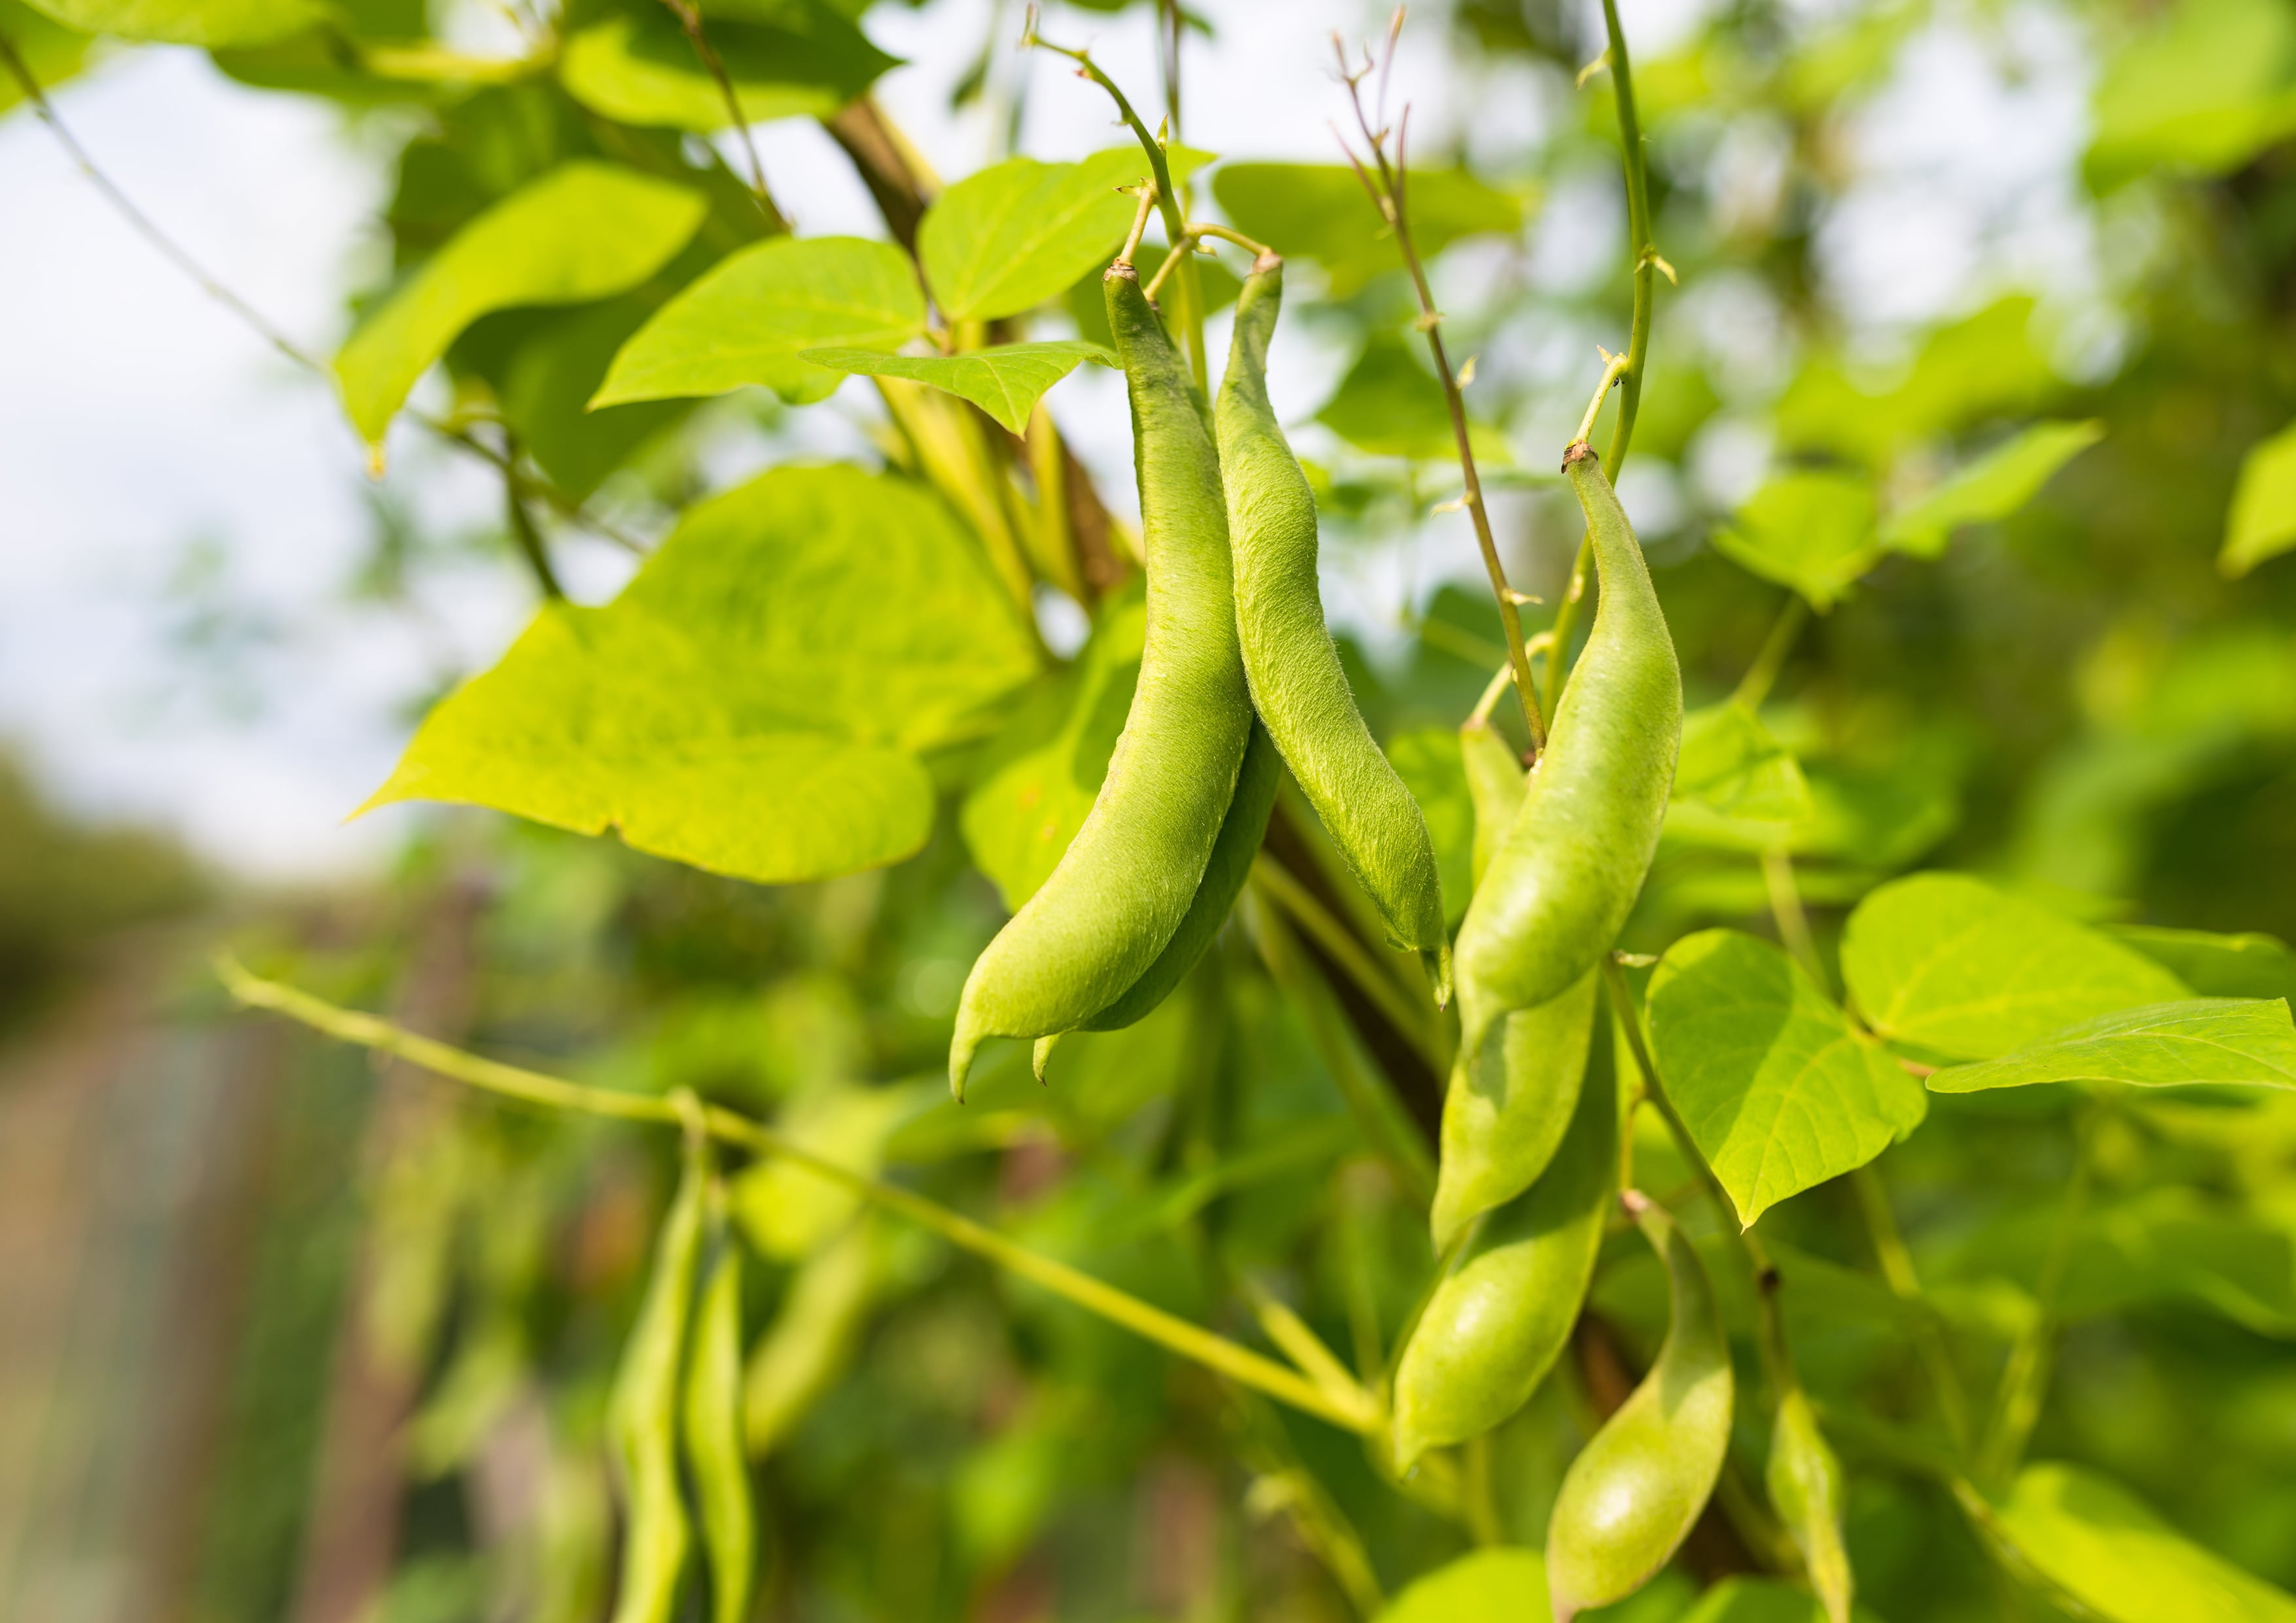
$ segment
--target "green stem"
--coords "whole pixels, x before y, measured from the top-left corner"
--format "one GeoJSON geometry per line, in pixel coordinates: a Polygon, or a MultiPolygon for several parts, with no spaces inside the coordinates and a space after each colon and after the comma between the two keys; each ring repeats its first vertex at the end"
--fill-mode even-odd
{"type": "Polygon", "coordinates": [[[701,12],[692,0],[662,0],[678,21],[720,94],[730,121],[744,150],[750,172],[750,190],[770,233],[783,234],[792,228],[770,193],[749,122],[722,59],[706,34],[701,12]]]}
{"type": "Polygon", "coordinates": [[[2075,1160],[2037,1287],[2035,1315],[2014,1342],[2005,1362],[1978,1456],[1977,1473],[1980,1481],[1995,1485],[2005,1483],[2021,1461],[2046,1395],[2057,1327],[2056,1306],[2087,1204],[2091,1176],[2092,1117],[2086,1110],[2075,1124],[2075,1160]]]}
{"type": "Polygon", "coordinates": [[[512,474],[516,458],[516,445],[505,429],[505,450],[503,471],[506,516],[512,538],[534,575],[544,599],[554,602],[563,601],[565,594],[553,567],[546,543],[522,499],[518,481],[512,474]]]}
{"type": "Polygon", "coordinates": [[[1255,859],[1252,878],[1374,1003],[1389,1021],[1439,1073],[1444,1067],[1444,1058],[1436,1049],[1433,1036],[1434,1012],[1415,1002],[1391,974],[1385,973],[1358,939],[1306,886],[1280,865],[1265,857],[1255,859]]]}
{"type": "Polygon", "coordinates": [[[1816,948],[1811,929],[1799,893],[1791,857],[1783,852],[1764,851],[1759,861],[1773,915],[1783,944],[1816,985],[1831,995],[1831,978],[1816,948]]]}
{"type": "MultiPolygon", "coordinates": [[[[1608,42],[1606,53],[1613,81],[1625,171],[1632,272],[1632,308],[1629,340],[1620,377],[1620,406],[1603,469],[1615,486],[1632,439],[1646,365],[1654,298],[1653,278],[1660,262],[1652,236],[1645,145],[1639,124],[1629,56],[1615,0],[1604,0],[1603,9],[1608,42]]],[[[1570,657],[1570,642],[1592,566],[1592,537],[1583,537],[1554,620],[1554,645],[1548,660],[1545,705],[1551,715],[1559,702],[1570,657]]]]}
{"type": "Polygon", "coordinates": [[[1808,611],[1807,602],[1798,593],[1790,596],[1774,622],[1759,652],[1732,696],[1733,701],[1753,711],[1765,701],[1786,658],[1807,621],[1808,611]]]}
{"type": "Polygon", "coordinates": [[[1928,1374],[1956,1454],[1965,1456],[1969,1447],[1968,1401],[1951,1362],[1950,1354],[1921,1287],[1909,1250],[1898,1226],[1886,1188],[1871,1163],[1854,1169],[1848,1177],[1866,1225],[1878,1266],[1892,1293],[1920,1311],[1914,1326],[1915,1346],[1928,1374]]]}
{"type": "MultiPolygon", "coordinates": [[[[1366,1393],[1361,1406],[1338,1404],[1303,1375],[1053,1258],[1038,1254],[922,1196],[825,1160],[759,1123],[718,1105],[704,1105],[701,1123],[713,1139],[788,1160],[879,1207],[895,1212],[970,1251],[1175,1353],[1343,1430],[1360,1432],[1375,1406],[1366,1393]]],[[[218,956],[215,971],[234,996],[246,1006],[270,1010],[335,1038],[398,1057],[454,1080],[545,1108],[661,1126],[684,1127],[687,1117],[672,1099],[594,1087],[483,1058],[405,1030],[381,1018],[339,1007],[287,985],[255,976],[231,956],[218,956]]]]}

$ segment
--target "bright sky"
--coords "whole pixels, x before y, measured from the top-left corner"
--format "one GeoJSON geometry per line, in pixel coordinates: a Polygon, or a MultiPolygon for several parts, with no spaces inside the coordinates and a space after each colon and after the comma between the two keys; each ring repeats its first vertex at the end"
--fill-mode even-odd
{"type": "MultiPolygon", "coordinates": [[[[480,557],[429,565],[416,616],[350,599],[377,500],[413,511],[422,534],[446,539],[490,521],[498,489],[484,471],[397,437],[393,476],[376,487],[327,387],[283,360],[135,234],[23,108],[0,123],[0,727],[69,804],[172,826],[217,860],[268,880],[322,877],[375,863],[404,831],[405,810],[346,826],[340,819],[386,775],[425,696],[504,647],[532,607],[521,578],[480,557]]],[[[2025,6],[1988,36],[1948,23],[1915,44],[1903,80],[1876,100],[1851,133],[1863,177],[1823,235],[1839,302],[1877,324],[1923,319],[2008,279],[2078,295],[2094,288],[2091,248],[2071,191],[2087,75],[2074,31],[2049,9],[2025,6]]],[[[176,241],[308,350],[329,355],[345,331],[340,296],[376,263],[384,166],[321,106],[236,86],[187,49],[122,52],[54,99],[95,160],[176,241]]],[[[1328,160],[1340,98],[1328,68],[1328,30],[1377,31],[1387,8],[1345,0],[1213,4],[1219,45],[1193,45],[1186,74],[1190,143],[1226,154],[1328,160]]],[[[950,119],[945,93],[985,37],[990,0],[936,0],[918,12],[885,5],[867,23],[880,45],[913,62],[882,85],[886,105],[951,176],[988,155],[984,119],[950,119]]],[[[1471,150],[1504,168],[1557,111],[1527,74],[1450,62],[1431,21],[1407,34],[1394,94],[1413,101],[1420,151],[1454,141],[1461,111],[1479,108],[1471,150]]],[[[769,177],[806,232],[882,233],[843,160],[816,127],[797,120],[759,131],[769,177]]],[[[1619,241],[1610,176],[1554,199],[1528,245],[1536,277],[1556,286],[1598,272],[1619,241]]],[[[1000,70],[1029,76],[1021,150],[1069,157],[1118,140],[1098,95],[1040,55],[1000,70]]],[[[1119,487],[1129,463],[1117,381],[1084,369],[1056,401],[1078,441],[1119,487]]],[[[1145,7],[1117,16],[1054,12],[1047,34],[1091,44],[1144,101],[1154,98],[1145,7]]],[[[1278,410],[1301,417],[1319,405],[1343,359],[1296,335],[1275,365],[1278,410]]],[[[1626,29],[1647,55],[1694,25],[1701,0],[1625,0],[1626,29]]],[[[571,544],[564,564],[577,598],[611,596],[628,562],[602,545],[571,544]]],[[[1372,620],[1394,612],[1395,578],[1334,584],[1334,616],[1372,620]]],[[[1438,531],[1423,545],[1417,580],[1477,572],[1464,531],[1438,531]]],[[[1759,184],[1764,157],[1759,130],[1717,152],[1714,185],[1759,184]]],[[[833,419],[803,431],[830,446],[844,432],[833,419]]],[[[1004,6],[1002,37],[1018,34],[1018,4],[1004,6]]]]}

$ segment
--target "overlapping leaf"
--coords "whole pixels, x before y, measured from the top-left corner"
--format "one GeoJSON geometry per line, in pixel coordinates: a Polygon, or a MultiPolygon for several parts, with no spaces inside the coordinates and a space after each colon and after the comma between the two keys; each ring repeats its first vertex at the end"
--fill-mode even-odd
{"type": "Polygon", "coordinates": [[[901,377],[922,382],[972,401],[1012,433],[1023,433],[1035,405],[1044,393],[1085,360],[1114,367],[1116,357],[1100,345],[1077,340],[1055,340],[1011,344],[948,356],[890,355],[855,348],[824,348],[801,350],[800,358],[816,365],[850,373],[901,377]]]}
{"type": "Polygon", "coordinates": [[[921,333],[926,321],[923,298],[909,261],[896,246],[863,238],[775,238],[733,254],[667,303],[618,354],[591,406],[722,393],[746,384],[763,385],[793,401],[818,400],[833,390],[842,374],[800,357],[804,349],[828,347],[890,351],[921,333]]]}
{"type": "Polygon", "coordinates": [[[1998,521],[2025,505],[2064,464],[2104,436],[2103,422],[2093,421],[2037,422],[1961,469],[1922,497],[1893,514],[1882,529],[1883,545],[1925,559],[1941,555],[1953,531],[1962,525],[1998,521]]]}
{"type": "Polygon", "coordinates": [[[2267,560],[2296,548],[2296,423],[2253,447],[2245,455],[2226,523],[2225,538],[2218,562],[2226,576],[2239,577],[2267,560]]]}
{"type": "Polygon", "coordinates": [[[1546,1567],[1540,1553],[1528,1548],[1499,1545],[1475,1550],[1414,1580],[1379,1613],[1374,1623],[1516,1623],[1527,1617],[1545,1616],[1547,1609],[1546,1567]]]}
{"type": "Polygon", "coordinates": [[[1747,1225],[1779,1201],[1864,1164],[1920,1123],[1927,1108],[1922,1088],[1881,1046],[1860,1032],[1801,970],[1775,947],[1736,931],[1709,930],[1676,943],[1653,973],[1647,999],[1655,1058],[1668,1092],[1747,1225]]]}
{"type": "Polygon", "coordinates": [[[469,324],[489,312],[518,307],[581,303],[624,292],[660,270],[691,238],[707,209],[699,192],[622,167],[574,160],[525,185],[464,226],[357,330],[336,359],[335,369],[349,416],[365,439],[377,444],[416,381],[469,324]]]}
{"type": "Polygon", "coordinates": [[[1939,1070],[1928,1079],[1932,1092],[1964,1093],[2051,1082],[2088,1080],[2149,1086],[2237,1083],[2296,1089],[2296,1025],[2292,1025],[2288,1003],[2277,999],[2204,998],[2183,1000],[2128,1010],[2084,1021],[1991,1060],[1939,1070]]]}
{"type": "Polygon", "coordinates": [[[36,9],[80,32],[135,40],[216,47],[257,45],[275,42],[315,27],[324,16],[324,8],[313,0],[29,0],[36,9]]]}
{"type": "MultiPolygon", "coordinates": [[[[1215,197],[1239,229],[1284,254],[1318,260],[1325,269],[1332,297],[1348,298],[1376,275],[1402,267],[1396,244],[1354,171],[1345,165],[1248,162],[1226,164],[1211,184],[1215,197]]],[[[1415,248],[1429,259],[1456,241],[1476,234],[1510,234],[1521,229],[1526,212],[1524,199],[1489,185],[1464,168],[1410,171],[1405,200],[1415,248]]]]}
{"type": "Polygon", "coordinates": [[[1000,700],[1035,669],[1030,641],[965,534],[934,496],[901,479],[838,465],[781,468],[693,508],[612,605],[547,607],[496,668],[467,684],[433,710],[373,804],[417,798],[473,802],[586,833],[616,827],[629,845],[708,869],[769,883],[816,877],[892,862],[917,848],[931,828],[934,790],[917,753],[979,733],[1000,700]]]}
{"type": "Polygon", "coordinates": [[[2184,1536],[2111,1479],[2079,1466],[2060,1463],[2038,1463],[2027,1466],[1992,1512],[1997,1529],[2035,1570],[2109,1623],[2296,1623],[2296,1598],[2240,1570],[2184,1536]]]}
{"type": "MultiPolygon", "coordinates": [[[[726,70],[746,122],[791,117],[826,117],[858,95],[898,61],[876,48],[849,20],[816,0],[783,0],[763,22],[711,13],[707,36],[726,70]]],[[[666,7],[648,6],[610,17],[573,32],[562,53],[559,76],[568,93],[587,108],[620,122],[708,132],[732,123],[722,88],[700,59],[690,39],[666,7]]]]}
{"type": "Polygon", "coordinates": [[[2163,967],[2111,938],[1967,876],[1932,872],[1883,885],[1861,903],[1849,922],[1841,949],[1843,976],[1863,1017],[1880,1034],[1953,1059],[1991,1059],[2049,1037],[2077,1022],[2134,1008],[2185,999],[2189,990],[2163,967]]]}
{"type": "Polygon", "coordinates": [[[2086,166],[2093,180],[2104,186],[2166,168],[2209,174],[2229,170],[2296,127],[2296,16],[2276,0],[2187,0],[2187,4],[2140,14],[2152,20],[2115,51],[2095,91],[2094,135],[2086,166]]]}
{"type": "Polygon", "coordinates": [[[1711,538],[1716,550],[1754,574],[1796,590],[1820,611],[1831,608],[1871,566],[1878,554],[1875,499],[1871,483],[1859,476],[1833,471],[1800,470],[1774,477],[1739,511],[1734,521],[1718,529],[1711,538]]]}
{"type": "Polygon", "coordinates": [[[1681,750],[1665,828],[1670,839],[1738,849],[1783,849],[1790,842],[1794,828],[1813,817],[1816,809],[1800,766],[1745,704],[1729,701],[1687,712],[1684,718],[1681,750]]]}

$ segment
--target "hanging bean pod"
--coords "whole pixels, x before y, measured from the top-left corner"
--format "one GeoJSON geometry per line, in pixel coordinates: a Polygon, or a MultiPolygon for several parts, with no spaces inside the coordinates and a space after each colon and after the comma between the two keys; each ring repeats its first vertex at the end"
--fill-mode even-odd
{"type": "Polygon", "coordinates": [[[703,1234],[708,1171],[702,1153],[690,1148],[678,1189],[660,1231],[646,1290],[619,1364],[609,1401],[607,1431],[619,1474],[625,1511],[620,1573],[612,1623],[668,1623],[674,1615],[692,1537],[678,1481],[677,1400],[688,1318],[703,1234]]]}
{"type": "Polygon", "coordinates": [[[685,1455],[695,1488],[709,1575],[712,1623],[745,1623],[752,1584],[756,1542],[755,1515],[742,1435],[742,1256],[738,1239],[729,1227],[721,1227],[720,1243],[697,1310],[685,1381],[682,1417],[685,1455]]]}

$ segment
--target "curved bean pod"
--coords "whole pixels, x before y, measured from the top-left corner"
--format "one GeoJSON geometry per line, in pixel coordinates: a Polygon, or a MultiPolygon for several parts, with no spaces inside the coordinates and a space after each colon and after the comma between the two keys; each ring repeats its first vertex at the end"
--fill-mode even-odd
{"type": "Polygon", "coordinates": [[[1670,1319],[1668,1334],[1648,1374],[1571,1463],[1553,1508],[1546,1548],[1550,1596],[1555,1623],[1567,1623],[1583,1609],[1611,1603],[1637,1590],[1665,1564],[1686,1537],[1713,1491],[1727,1451],[1735,1398],[1732,1359],[1711,1285],[1697,1253],[1665,1209],[1635,1191],[1621,1196],[1669,1272],[1670,1319]]]}
{"type": "Polygon", "coordinates": [[[1523,1193],[1491,1216],[1466,1254],[1434,1294],[1414,1330],[1397,1369],[1394,1406],[1397,1459],[1405,1470],[1425,1448],[1463,1442],[1504,1422],[1529,1398],[1565,1343],[1590,1283],[1618,1168],[1618,1118],[1614,1073],[1606,1049],[1594,1054],[1565,1137],[1541,1176],[1523,1193]]]}
{"type": "Polygon", "coordinates": [[[1561,996],[1535,1007],[1511,1012],[1472,1054],[1463,1049],[1454,1064],[1442,1111],[1439,1179],[1431,1217],[1434,1245],[1445,1252],[1472,1218],[1513,1198],[1540,1176],[1572,1122],[1595,1026],[1596,972],[1591,970],[1561,996]]]}
{"type": "Polygon", "coordinates": [[[685,1382],[682,1419],[685,1450],[694,1485],[710,1579],[710,1616],[714,1623],[745,1623],[749,1610],[756,1542],[755,1515],[742,1437],[742,1260],[739,1242],[727,1231],[697,1308],[685,1382]]]}
{"type": "Polygon", "coordinates": [[[677,1455],[676,1405],[686,1328],[703,1232],[707,1169],[700,1154],[690,1153],[677,1192],[660,1230],[646,1290],[619,1364],[609,1401],[607,1430],[627,1507],[620,1576],[612,1623],[670,1623],[692,1537],[680,1491],[677,1455]]]}
{"type": "Polygon", "coordinates": [[[1236,785],[1252,717],[1237,640],[1226,518],[1218,462],[1201,397],[1128,264],[1118,263],[1103,277],[1107,308],[1132,407],[1147,589],[1147,629],[1140,677],[1124,730],[1095,805],[1054,873],[984,950],[964,987],[950,1055],[951,1086],[959,1098],[976,1049],[989,1035],[1036,1038],[1068,1030],[1110,1006],[1148,971],[1177,931],[1198,892],[1236,785]]]}
{"type": "Polygon", "coordinates": [[[1564,467],[1587,518],[1602,593],[1588,640],[1571,675],[1521,806],[1466,913],[1456,946],[1459,993],[1465,1044],[1474,1049],[1499,1014],[1547,1002],[1572,985],[1611,946],[1636,898],[1656,847],[1679,750],[1683,699],[1677,655],[1639,545],[1594,452],[1582,442],[1570,447],[1564,467]]]}
{"type": "Polygon", "coordinates": [[[1267,350],[1281,304],[1283,260],[1268,253],[1256,260],[1237,302],[1231,352],[1215,411],[1234,560],[1235,602],[1242,657],[1254,707],[1356,881],[1373,900],[1397,942],[1421,951],[1441,1002],[1448,996],[1448,939],[1432,842],[1418,804],[1373,738],[1359,711],[1325,622],[1318,586],[1316,510],[1312,492],[1269,404],[1265,378],[1267,350]]]}

